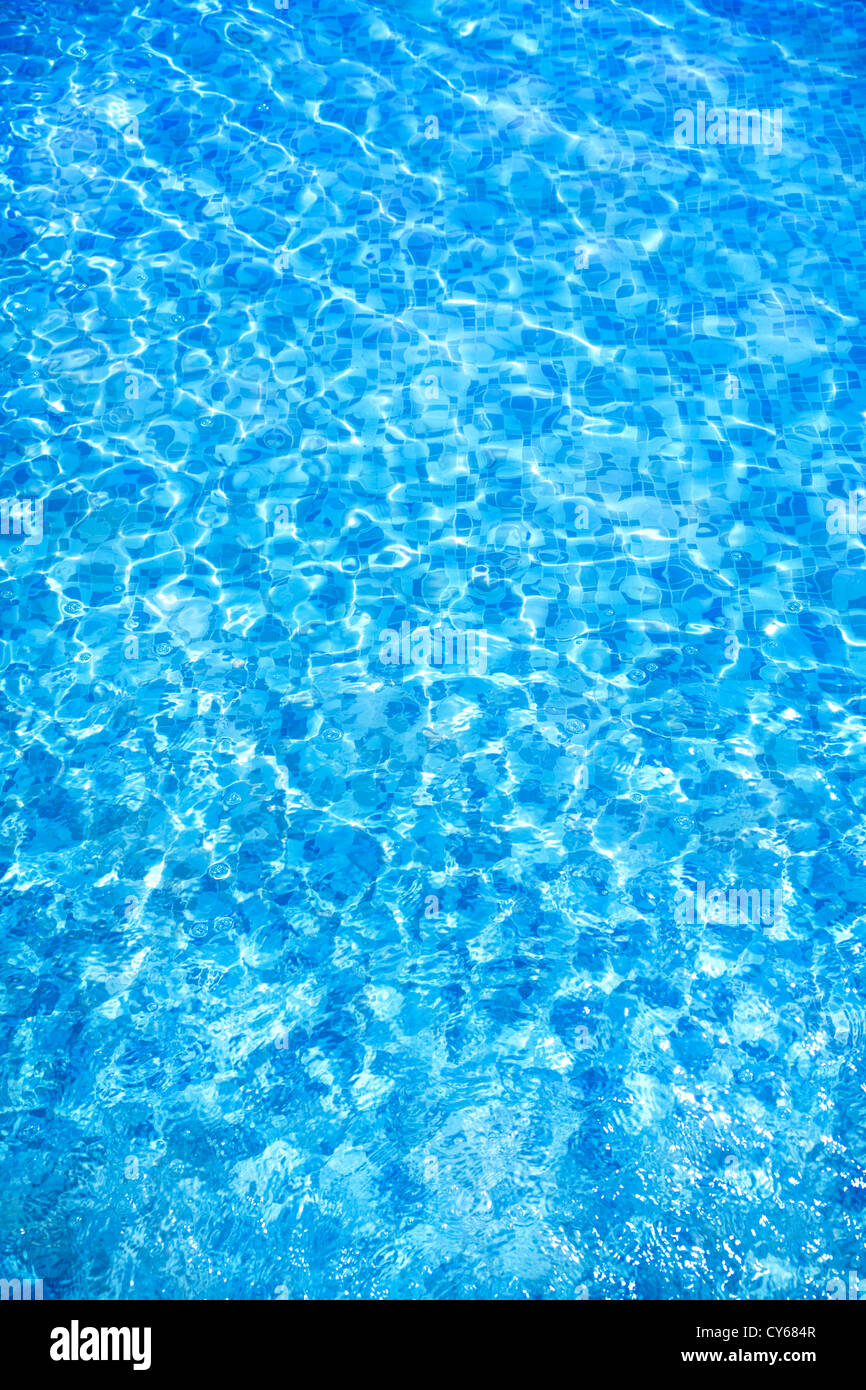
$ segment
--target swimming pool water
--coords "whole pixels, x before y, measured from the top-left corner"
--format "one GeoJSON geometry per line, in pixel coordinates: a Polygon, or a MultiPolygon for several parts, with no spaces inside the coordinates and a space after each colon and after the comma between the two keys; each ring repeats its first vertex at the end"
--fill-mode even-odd
{"type": "Polygon", "coordinates": [[[864,6],[848,2],[388,0],[6,2],[0,21],[0,303],[2,808],[0,812],[0,1276],[43,1278],[46,1298],[584,1299],[824,1298],[853,1271],[866,1282],[864,676],[866,632],[864,429],[864,6]]]}

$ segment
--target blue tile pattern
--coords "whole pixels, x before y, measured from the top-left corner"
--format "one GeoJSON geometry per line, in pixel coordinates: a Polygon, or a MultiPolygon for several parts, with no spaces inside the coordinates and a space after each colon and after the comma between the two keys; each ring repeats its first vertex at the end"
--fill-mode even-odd
{"type": "Polygon", "coordinates": [[[534,1299],[821,1298],[852,1270],[866,1276],[864,678],[866,661],[864,5],[846,0],[650,0],[646,7],[609,0],[251,0],[5,0],[0,22],[0,689],[0,1156],[0,1276],[42,1277],[46,1297],[534,1299]],[[777,907],[766,922],[751,907],[764,892],[777,907]]]}

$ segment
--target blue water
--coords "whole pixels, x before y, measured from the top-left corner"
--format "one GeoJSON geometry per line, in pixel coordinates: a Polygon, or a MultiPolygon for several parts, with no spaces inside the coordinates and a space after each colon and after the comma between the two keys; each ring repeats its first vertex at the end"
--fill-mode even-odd
{"type": "Polygon", "coordinates": [[[502,0],[295,0],[283,11],[261,0],[6,1],[0,21],[0,303],[2,807],[0,811],[0,1276],[43,1278],[46,1298],[576,1299],[824,1298],[853,1272],[866,1282],[864,677],[866,620],[864,133],[866,6],[850,3],[502,0]],[[778,112],[771,143],[678,143],[676,111],[778,112]],[[433,629],[453,647],[434,665],[433,629]]]}

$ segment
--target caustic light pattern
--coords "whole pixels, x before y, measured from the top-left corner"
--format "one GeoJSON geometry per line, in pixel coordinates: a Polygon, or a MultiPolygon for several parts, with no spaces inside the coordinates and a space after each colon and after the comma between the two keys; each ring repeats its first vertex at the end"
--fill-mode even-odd
{"type": "Polygon", "coordinates": [[[621,0],[139,0],[5,0],[0,20],[0,773],[0,1279],[41,1280],[45,1298],[591,1299],[826,1298],[866,1277],[864,705],[866,634],[864,7],[857,2],[621,0]]]}

